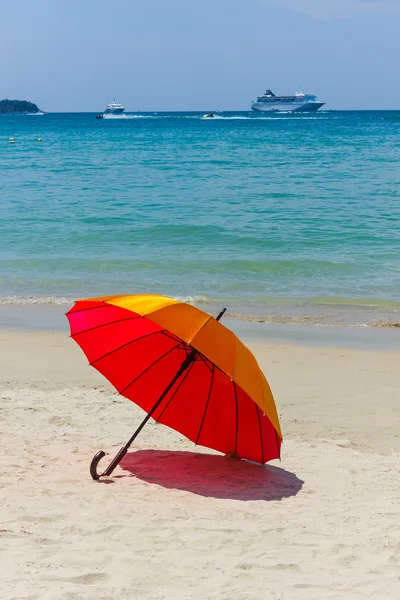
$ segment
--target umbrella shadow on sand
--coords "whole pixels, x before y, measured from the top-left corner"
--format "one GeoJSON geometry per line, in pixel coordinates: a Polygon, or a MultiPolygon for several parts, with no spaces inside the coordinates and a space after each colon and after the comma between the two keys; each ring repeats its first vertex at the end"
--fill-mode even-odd
{"type": "Polygon", "coordinates": [[[207,497],[247,501],[254,500],[275,501],[294,496],[300,491],[304,482],[294,474],[281,468],[269,465],[263,465],[218,455],[180,451],[140,450],[126,454],[120,465],[122,469],[131,473],[139,479],[170,489],[176,489],[207,497]]]}

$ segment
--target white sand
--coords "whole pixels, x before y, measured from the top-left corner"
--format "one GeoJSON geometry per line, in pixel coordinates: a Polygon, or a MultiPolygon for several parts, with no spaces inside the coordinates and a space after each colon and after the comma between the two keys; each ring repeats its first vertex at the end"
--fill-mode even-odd
{"type": "Polygon", "coordinates": [[[144,413],[130,402],[116,395],[95,370],[89,368],[79,348],[63,334],[0,332],[0,370],[1,424],[0,599],[124,600],[199,599],[248,600],[400,599],[400,530],[399,473],[400,353],[293,347],[251,344],[275,392],[285,438],[281,463],[263,467],[229,459],[197,447],[164,426],[150,423],[141,434],[124,463],[107,482],[92,482],[87,469],[93,454],[100,449],[113,453],[127,440],[144,413]]]}

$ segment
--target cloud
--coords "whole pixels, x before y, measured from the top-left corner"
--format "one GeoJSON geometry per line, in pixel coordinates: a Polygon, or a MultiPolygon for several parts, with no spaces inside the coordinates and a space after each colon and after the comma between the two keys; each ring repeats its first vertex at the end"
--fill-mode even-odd
{"type": "Polygon", "coordinates": [[[296,12],[303,13],[322,20],[331,20],[341,18],[347,18],[362,14],[393,13],[400,13],[400,0],[259,0],[259,4],[265,7],[273,7],[290,9],[296,12]]]}

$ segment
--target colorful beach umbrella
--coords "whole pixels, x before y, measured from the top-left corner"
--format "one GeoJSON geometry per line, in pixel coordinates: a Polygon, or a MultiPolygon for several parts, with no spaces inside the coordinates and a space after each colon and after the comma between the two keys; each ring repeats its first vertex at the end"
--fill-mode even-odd
{"type": "Polygon", "coordinates": [[[232,331],[219,322],[226,309],[215,318],[193,306],[164,296],[154,295],[126,295],[78,300],[67,314],[72,337],[79,345],[92,365],[112,383],[119,393],[140,406],[147,414],[136,431],[100,476],[97,472],[98,463],[105,454],[102,450],[92,460],[90,471],[93,480],[112,473],[150,417],[176,430],[197,444],[228,454],[262,463],[279,457],[282,436],[274,400],[269,385],[254,356],[232,331]]]}

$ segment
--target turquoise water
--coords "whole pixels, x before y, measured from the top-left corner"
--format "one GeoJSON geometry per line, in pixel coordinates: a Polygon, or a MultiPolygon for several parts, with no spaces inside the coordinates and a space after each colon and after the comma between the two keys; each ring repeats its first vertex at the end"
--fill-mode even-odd
{"type": "Polygon", "coordinates": [[[231,313],[255,321],[343,325],[400,323],[400,112],[323,112],[312,115],[255,116],[248,113],[223,114],[214,120],[201,120],[201,114],[187,113],[141,115],[96,121],[94,114],[48,114],[44,116],[1,116],[0,121],[1,234],[0,239],[0,303],[71,302],[72,298],[101,294],[153,292],[184,298],[210,310],[226,305],[231,313]]]}

